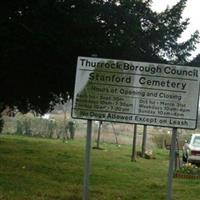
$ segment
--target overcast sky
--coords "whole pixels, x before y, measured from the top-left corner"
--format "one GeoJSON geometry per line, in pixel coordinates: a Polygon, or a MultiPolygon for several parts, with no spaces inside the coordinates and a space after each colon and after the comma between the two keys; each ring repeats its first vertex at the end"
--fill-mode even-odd
{"type": "MultiPolygon", "coordinates": [[[[190,23],[188,26],[187,30],[183,33],[182,38],[183,40],[188,38],[195,30],[199,30],[200,33],[200,0],[188,0],[187,3],[187,5],[183,13],[183,17],[186,18],[190,18],[190,23]]],[[[152,7],[152,9],[158,12],[163,11],[167,6],[171,6],[170,7],[178,2],[178,0],[153,0],[152,7]]],[[[197,45],[197,50],[195,51],[194,56],[199,53],[200,53],[200,44],[197,45]]]]}

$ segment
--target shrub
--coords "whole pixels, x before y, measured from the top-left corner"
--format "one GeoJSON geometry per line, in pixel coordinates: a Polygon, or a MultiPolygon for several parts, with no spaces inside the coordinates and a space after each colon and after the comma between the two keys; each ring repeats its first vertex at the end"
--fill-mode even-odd
{"type": "Polygon", "coordinates": [[[31,136],[31,121],[29,119],[25,119],[23,122],[23,129],[24,127],[23,133],[24,135],[31,136]]]}
{"type": "Polygon", "coordinates": [[[22,134],[23,132],[23,125],[21,121],[19,120],[17,120],[16,124],[17,122],[16,127],[16,132],[14,133],[18,134],[22,134]]]}
{"type": "Polygon", "coordinates": [[[183,166],[176,170],[176,173],[185,174],[191,175],[195,175],[200,176],[200,168],[195,165],[194,165],[190,163],[187,163],[183,165],[183,166]]]}
{"type": "Polygon", "coordinates": [[[4,121],[2,117],[1,116],[0,114],[0,134],[2,132],[4,124],[4,121]]]}
{"type": "Polygon", "coordinates": [[[171,140],[170,142],[171,138],[171,134],[165,133],[156,133],[158,134],[153,134],[152,136],[152,140],[154,144],[157,144],[155,145],[159,148],[165,148],[165,144],[168,143],[166,144],[170,144],[171,140]]]}

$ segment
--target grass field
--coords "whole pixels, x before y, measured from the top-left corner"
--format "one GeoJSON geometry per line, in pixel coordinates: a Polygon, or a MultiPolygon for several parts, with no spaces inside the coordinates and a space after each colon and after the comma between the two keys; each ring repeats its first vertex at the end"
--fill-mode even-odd
{"type": "MultiPolygon", "coordinates": [[[[33,138],[31,137],[0,135],[0,200],[82,200],[82,195],[83,169],[85,141],[81,140],[70,141],[66,144],[59,140],[33,138]]],[[[166,199],[167,183],[168,157],[168,150],[157,150],[155,153],[156,159],[149,160],[138,158],[137,162],[130,162],[131,146],[125,145],[117,146],[110,144],[103,144],[102,147],[106,150],[92,150],[90,185],[90,200],[162,200],[166,199]]],[[[173,186],[173,200],[195,200],[199,199],[199,193],[200,180],[196,180],[174,179],[173,186]]]]}

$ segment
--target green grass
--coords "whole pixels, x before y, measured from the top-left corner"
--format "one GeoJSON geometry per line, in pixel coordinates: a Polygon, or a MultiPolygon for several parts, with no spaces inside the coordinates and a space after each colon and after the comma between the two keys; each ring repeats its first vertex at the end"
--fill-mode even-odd
{"type": "MultiPolygon", "coordinates": [[[[70,141],[66,144],[59,140],[45,139],[17,136],[10,136],[0,135],[0,200],[82,200],[83,169],[85,141],[81,140],[70,141]]],[[[168,156],[168,151],[162,150],[157,150],[155,160],[148,160],[139,158],[136,162],[130,162],[131,146],[123,145],[120,147],[110,144],[103,144],[102,147],[106,150],[92,150],[91,165],[90,188],[90,200],[162,200],[166,198],[167,184],[168,156]]],[[[200,181],[196,180],[192,180],[174,179],[173,186],[173,200],[194,200],[198,199],[200,181]]]]}

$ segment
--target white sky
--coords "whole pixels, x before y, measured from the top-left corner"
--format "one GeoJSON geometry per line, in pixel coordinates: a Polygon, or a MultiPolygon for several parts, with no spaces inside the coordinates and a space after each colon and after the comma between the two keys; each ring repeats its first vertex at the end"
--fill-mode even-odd
{"type": "MultiPolygon", "coordinates": [[[[200,0],[188,0],[187,3],[186,7],[183,12],[183,18],[190,18],[190,23],[187,28],[185,32],[183,33],[182,38],[184,40],[188,38],[195,30],[199,30],[200,33],[200,0]]],[[[162,11],[168,6],[170,7],[178,2],[178,0],[153,0],[152,7],[152,9],[158,12],[162,11]]],[[[200,53],[200,44],[197,44],[197,48],[193,56],[200,53]]]]}

